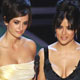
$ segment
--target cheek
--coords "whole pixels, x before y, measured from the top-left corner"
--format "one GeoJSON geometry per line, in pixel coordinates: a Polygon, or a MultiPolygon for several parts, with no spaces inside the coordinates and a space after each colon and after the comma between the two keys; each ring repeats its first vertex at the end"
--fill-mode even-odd
{"type": "Polygon", "coordinates": [[[69,31],[68,36],[73,37],[74,36],[74,32],[70,32],[69,31]]]}
{"type": "Polygon", "coordinates": [[[9,27],[12,28],[16,28],[16,25],[14,24],[9,24],[9,27]]]}
{"type": "Polygon", "coordinates": [[[61,31],[60,30],[56,30],[56,36],[57,36],[61,35],[61,31]]]}
{"type": "Polygon", "coordinates": [[[24,32],[28,27],[29,26],[24,26],[24,32]]]}
{"type": "Polygon", "coordinates": [[[12,27],[14,26],[10,24],[6,27],[9,29],[15,29],[12,27]]]}

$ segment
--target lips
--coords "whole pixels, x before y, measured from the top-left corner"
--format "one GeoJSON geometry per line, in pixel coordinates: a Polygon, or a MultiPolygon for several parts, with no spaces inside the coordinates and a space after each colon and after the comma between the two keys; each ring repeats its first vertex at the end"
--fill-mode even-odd
{"type": "Polygon", "coordinates": [[[18,34],[22,34],[24,32],[22,31],[16,31],[18,34]]]}
{"type": "Polygon", "coordinates": [[[61,37],[62,40],[67,40],[68,37],[61,37]]]}

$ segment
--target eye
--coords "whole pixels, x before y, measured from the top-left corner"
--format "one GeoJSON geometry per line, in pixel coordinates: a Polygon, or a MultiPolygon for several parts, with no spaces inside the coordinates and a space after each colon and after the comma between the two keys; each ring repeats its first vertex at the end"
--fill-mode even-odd
{"type": "Polygon", "coordinates": [[[73,30],[71,26],[68,26],[67,29],[69,30],[73,30]]]}
{"type": "Polygon", "coordinates": [[[28,21],[26,21],[25,20],[24,25],[28,25],[28,21]]]}
{"type": "Polygon", "coordinates": [[[15,24],[19,24],[19,21],[14,21],[15,24]]]}

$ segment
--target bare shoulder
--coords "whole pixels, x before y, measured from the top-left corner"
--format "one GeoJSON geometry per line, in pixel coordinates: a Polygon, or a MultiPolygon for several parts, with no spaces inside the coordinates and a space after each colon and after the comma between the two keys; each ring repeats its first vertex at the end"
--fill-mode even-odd
{"type": "Polygon", "coordinates": [[[35,56],[36,53],[36,44],[33,40],[23,37],[21,37],[21,41],[25,44],[24,45],[30,49],[35,56]]]}
{"type": "Polygon", "coordinates": [[[42,48],[38,51],[40,52],[38,53],[40,58],[40,62],[41,66],[44,66],[44,48],[42,48]]]}
{"type": "Polygon", "coordinates": [[[39,51],[39,55],[42,60],[44,57],[44,49],[42,47],[39,51]]]}
{"type": "Polygon", "coordinates": [[[78,56],[77,59],[79,58],[80,60],[80,43],[76,42],[76,52],[74,51],[77,55],[78,56]]]}
{"type": "MultiPolygon", "coordinates": [[[[56,49],[55,45],[56,47],[56,43],[56,42],[49,45],[48,46],[48,52],[50,53],[54,52],[53,53],[58,50],[56,49]]],[[[40,56],[44,58],[44,53],[45,55],[44,50],[44,48],[41,48],[39,52],[39,56],[40,56]]]]}
{"type": "Polygon", "coordinates": [[[76,42],[77,46],[77,50],[79,50],[80,52],[80,43],[76,42]]]}
{"type": "Polygon", "coordinates": [[[40,63],[39,70],[38,80],[47,80],[45,79],[44,68],[44,49],[42,47],[39,52],[40,59],[40,63]]]}
{"type": "Polygon", "coordinates": [[[49,53],[52,53],[53,51],[53,53],[57,51],[57,47],[56,46],[57,42],[53,43],[48,46],[49,53]]]}
{"type": "Polygon", "coordinates": [[[80,43],[76,42],[76,47],[77,45],[76,49],[80,54],[80,43]]]}
{"type": "Polygon", "coordinates": [[[21,40],[26,44],[30,46],[31,48],[36,47],[36,43],[31,39],[23,37],[22,38],[21,40]]]}

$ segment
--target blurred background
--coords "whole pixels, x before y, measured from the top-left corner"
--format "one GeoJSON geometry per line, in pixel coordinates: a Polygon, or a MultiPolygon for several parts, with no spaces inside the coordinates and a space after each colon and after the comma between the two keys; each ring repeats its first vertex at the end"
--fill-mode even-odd
{"type": "MultiPolygon", "coordinates": [[[[56,8],[55,7],[58,0],[25,0],[29,2],[30,5],[31,3],[32,17],[32,23],[29,29],[25,32],[23,36],[33,39],[36,43],[37,45],[37,52],[38,52],[40,48],[44,47],[56,41],[56,39],[54,35],[53,28],[52,30],[53,25],[52,27],[53,22],[53,18],[55,13],[56,8]]],[[[0,36],[5,32],[6,28],[3,23],[2,20],[1,16],[0,19],[0,36]]]]}
{"type": "Polygon", "coordinates": [[[52,32],[54,31],[52,29],[53,25],[52,27],[53,22],[53,19],[56,8],[55,7],[58,0],[31,0],[32,10],[32,24],[30,30],[32,32],[37,36],[46,42],[46,43],[50,44],[55,41],[54,36],[52,32]]]}
{"type": "Polygon", "coordinates": [[[40,46],[43,47],[52,43],[56,41],[55,35],[53,31],[53,27],[52,29],[53,25],[53,20],[56,9],[56,4],[58,0],[31,0],[31,4],[32,8],[31,7],[32,11],[32,24],[30,28],[29,27],[29,31],[39,38],[40,41],[38,41],[38,44],[42,45],[40,46]]]}

